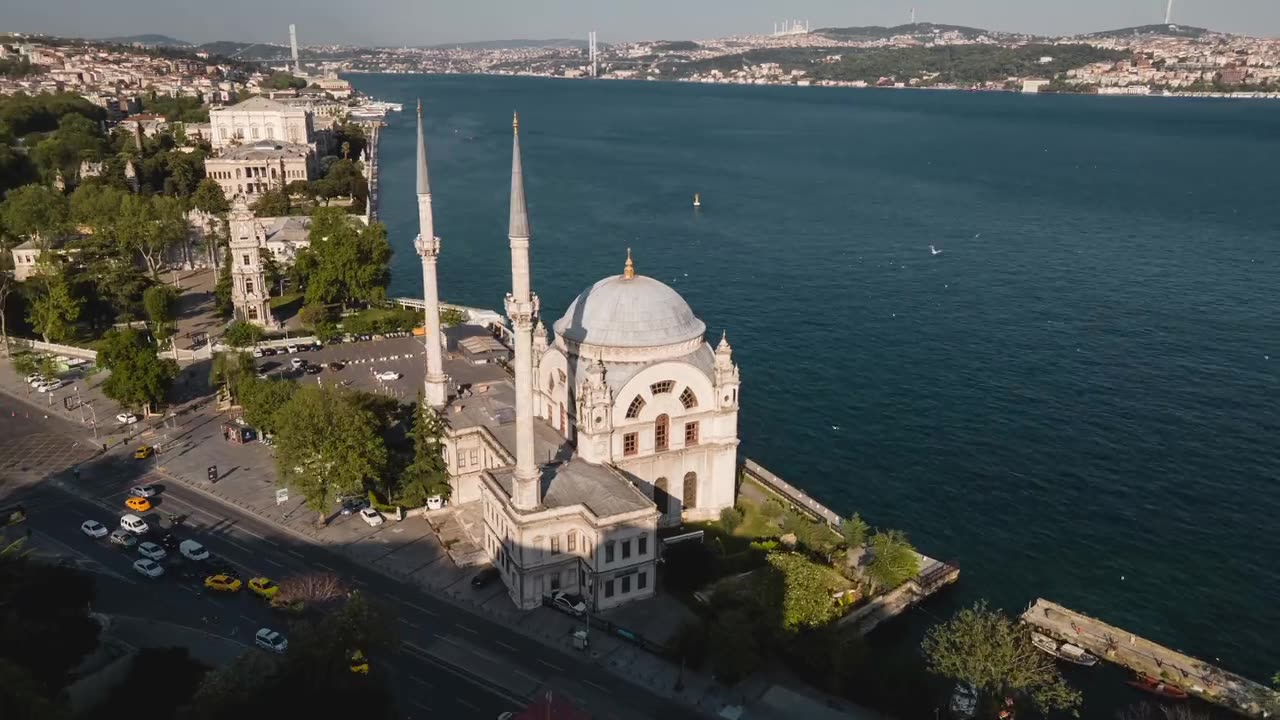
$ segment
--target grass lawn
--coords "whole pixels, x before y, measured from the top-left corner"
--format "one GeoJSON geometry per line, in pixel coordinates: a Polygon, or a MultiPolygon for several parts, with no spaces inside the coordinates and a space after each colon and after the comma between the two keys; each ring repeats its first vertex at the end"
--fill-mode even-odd
{"type": "Polygon", "coordinates": [[[271,308],[275,309],[289,305],[300,300],[304,296],[299,292],[285,294],[277,297],[271,297],[269,303],[271,308]]]}

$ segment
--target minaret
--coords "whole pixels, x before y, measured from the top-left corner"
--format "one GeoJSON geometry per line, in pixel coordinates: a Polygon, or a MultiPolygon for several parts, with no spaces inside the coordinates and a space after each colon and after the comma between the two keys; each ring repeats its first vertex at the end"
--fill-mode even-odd
{"type": "Polygon", "coordinates": [[[437,275],[437,263],[440,247],[440,239],[434,235],[432,203],[427,166],[421,102],[419,100],[417,123],[417,196],[420,232],[415,241],[416,250],[421,257],[424,288],[424,338],[427,362],[425,385],[425,400],[431,407],[441,408],[447,401],[447,385],[448,379],[443,370],[437,275]]]}
{"type": "Polygon", "coordinates": [[[532,360],[533,328],[538,314],[538,300],[531,290],[529,259],[530,232],[525,198],[517,115],[513,119],[513,150],[509,226],[512,272],[512,292],[506,296],[506,311],[515,336],[516,453],[517,459],[512,491],[512,503],[519,510],[533,510],[539,507],[541,490],[540,473],[535,460],[532,360]]]}

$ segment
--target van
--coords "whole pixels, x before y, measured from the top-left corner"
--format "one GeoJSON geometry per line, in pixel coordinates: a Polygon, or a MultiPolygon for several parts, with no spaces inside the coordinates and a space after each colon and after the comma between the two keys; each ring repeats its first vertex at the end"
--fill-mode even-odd
{"type": "Polygon", "coordinates": [[[126,514],[120,519],[120,527],[134,534],[144,534],[148,532],[149,528],[148,524],[143,520],[137,516],[132,514],[126,514]]]}
{"type": "Polygon", "coordinates": [[[185,558],[195,561],[202,561],[209,559],[209,553],[201,544],[193,540],[184,540],[179,545],[179,551],[185,558]]]}

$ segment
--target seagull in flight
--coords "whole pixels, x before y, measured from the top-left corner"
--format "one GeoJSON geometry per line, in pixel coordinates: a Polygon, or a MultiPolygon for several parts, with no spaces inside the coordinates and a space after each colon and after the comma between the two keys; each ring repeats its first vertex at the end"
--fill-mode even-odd
{"type": "Polygon", "coordinates": [[[932,255],[937,255],[942,253],[944,251],[937,249],[934,245],[930,245],[929,247],[932,255]]]}

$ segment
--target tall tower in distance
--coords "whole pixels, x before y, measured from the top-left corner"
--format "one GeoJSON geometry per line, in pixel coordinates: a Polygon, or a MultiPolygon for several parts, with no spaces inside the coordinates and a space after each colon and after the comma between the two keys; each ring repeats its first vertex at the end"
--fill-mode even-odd
{"type": "Polygon", "coordinates": [[[1166,25],[1172,24],[1172,14],[1173,0],[1167,0],[1165,19],[1164,21],[1166,25]]]}
{"type": "Polygon", "coordinates": [[[296,33],[296,24],[289,24],[289,30],[291,51],[291,55],[293,62],[293,70],[295,75],[300,75],[301,73],[297,40],[296,33]]]}
{"type": "Polygon", "coordinates": [[[589,72],[591,77],[598,77],[598,60],[597,37],[596,31],[589,31],[588,39],[589,67],[589,72]]]}

